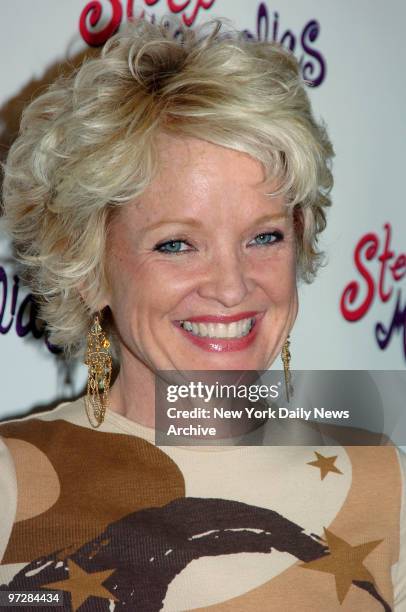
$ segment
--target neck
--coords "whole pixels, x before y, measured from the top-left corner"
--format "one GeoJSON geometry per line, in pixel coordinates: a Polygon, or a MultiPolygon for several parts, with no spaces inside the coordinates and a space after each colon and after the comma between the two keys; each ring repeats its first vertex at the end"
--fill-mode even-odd
{"type": "Polygon", "coordinates": [[[131,420],[148,427],[155,428],[155,376],[145,365],[138,361],[132,360],[129,362],[123,358],[119,373],[110,391],[110,409],[122,415],[131,420]]]}
{"type": "MultiPolygon", "coordinates": [[[[164,429],[169,422],[163,412],[156,423],[155,404],[156,374],[140,361],[133,358],[126,359],[122,354],[120,371],[110,391],[110,410],[122,415],[128,419],[147,427],[154,428],[159,427],[164,429]]],[[[226,411],[237,411],[241,409],[243,413],[246,406],[250,405],[247,399],[231,398],[224,397],[220,400],[214,397],[207,401],[198,401],[190,398],[180,399],[174,404],[159,402],[165,412],[165,407],[175,407],[180,410],[190,410],[197,405],[203,406],[208,412],[212,416],[214,406],[220,406],[226,411]]],[[[203,423],[206,427],[215,426],[219,437],[226,437],[244,434],[251,430],[256,424],[250,419],[225,420],[222,422],[209,416],[203,423]]],[[[206,383],[214,383],[218,377],[216,372],[210,373],[206,372],[206,383]]],[[[232,375],[232,379],[222,381],[238,383],[243,381],[232,375]]],[[[185,380],[179,380],[176,382],[185,382],[185,380]]],[[[250,383],[245,379],[246,384],[250,383]]]]}

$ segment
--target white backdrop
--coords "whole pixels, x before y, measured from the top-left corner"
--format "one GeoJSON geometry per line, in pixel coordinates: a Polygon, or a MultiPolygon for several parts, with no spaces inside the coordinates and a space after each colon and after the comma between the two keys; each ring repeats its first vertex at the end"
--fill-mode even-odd
{"type": "MultiPolygon", "coordinates": [[[[310,92],[316,115],[326,121],[336,152],[333,203],[322,245],[328,254],[328,263],[314,283],[300,288],[300,312],[292,337],[292,366],[298,369],[404,369],[406,361],[406,212],[403,187],[406,132],[403,109],[406,96],[404,24],[406,20],[406,4],[401,0],[307,0],[271,1],[245,0],[119,0],[90,2],[86,0],[21,0],[17,2],[3,1],[0,8],[0,55],[2,62],[0,101],[0,133],[3,155],[17,130],[19,111],[57,70],[58,63],[63,63],[91,43],[100,42],[115,28],[126,20],[128,12],[144,9],[157,16],[177,11],[189,26],[215,16],[229,18],[237,28],[248,30],[255,37],[275,39],[292,48],[301,65],[305,77],[315,83],[310,92]]],[[[50,351],[36,329],[29,297],[17,279],[11,252],[4,234],[0,233],[0,419],[79,392],[85,379],[85,367],[79,365],[69,371],[50,351]]]]}

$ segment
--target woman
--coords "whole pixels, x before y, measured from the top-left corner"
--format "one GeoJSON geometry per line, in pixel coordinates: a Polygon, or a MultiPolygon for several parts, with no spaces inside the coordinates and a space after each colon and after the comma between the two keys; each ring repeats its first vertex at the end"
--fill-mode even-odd
{"type": "Polygon", "coordinates": [[[314,121],[295,59],[275,45],[254,42],[216,27],[196,34],[140,22],[107,42],[100,58],[88,61],[68,80],[60,80],[25,110],[20,134],[10,152],[5,171],[4,201],[7,221],[49,327],[52,342],[63,345],[68,354],[79,354],[86,347],[89,378],[87,397],[43,414],[2,425],[1,490],[3,523],[0,529],[0,581],[3,591],[60,591],[66,610],[281,610],[402,610],[406,605],[403,484],[400,456],[393,447],[245,446],[210,448],[174,446],[161,449],[154,445],[154,384],[159,371],[267,370],[282,351],[289,386],[289,335],[298,312],[297,279],[312,280],[320,261],[316,238],[325,225],[325,209],[330,203],[332,149],[324,129],[314,121]],[[119,363],[119,375],[109,389],[113,355],[119,363]]]}

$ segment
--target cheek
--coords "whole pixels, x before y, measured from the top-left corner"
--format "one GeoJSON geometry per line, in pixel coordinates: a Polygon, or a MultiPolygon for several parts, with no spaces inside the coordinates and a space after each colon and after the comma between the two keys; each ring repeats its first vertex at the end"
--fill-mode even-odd
{"type": "Polygon", "coordinates": [[[134,323],[138,321],[163,316],[176,306],[182,298],[191,291],[195,278],[194,271],[181,263],[175,266],[173,262],[159,261],[150,261],[152,259],[128,257],[122,256],[116,257],[111,268],[117,270],[111,281],[110,305],[119,325],[125,321],[134,323]]]}
{"type": "Polygon", "coordinates": [[[297,292],[296,285],[296,263],[294,250],[289,249],[282,249],[268,259],[264,259],[256,262],[255,271],[255,279],[258,285],[262,288],[275,304],[284,304],[289,303],[294,300],[297,292]]]}
{"type": "Polygon", "coordinates": [[[181,262],[177,265],[173,262],[159,261],[155,261],[139,268],[137,273],[134,277],[134,282],[138,296],[137,302],[142,310],[150,310],[152,317],[157,313],[165,314],[172,310],[179,302],[193,290],[196,276],[188,266],[181,262]]]}

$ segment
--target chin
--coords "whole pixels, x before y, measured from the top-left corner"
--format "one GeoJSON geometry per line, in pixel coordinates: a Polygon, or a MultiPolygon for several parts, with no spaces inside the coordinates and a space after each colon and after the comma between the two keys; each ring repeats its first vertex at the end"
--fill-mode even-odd
{"type": "Polygon", "coordinates": [[[231,352],[227,353],[213,353],[209,355],[204,355],[199,358],[195,356],[179,360],[179,365],[183,363],[182,367],[176,367],[176,369],[183,370],[211,371],[212,370],[262,370],[267,369],[267,363],[269,363],[269,359],[245,355],[240,352],[231,352]]]}

